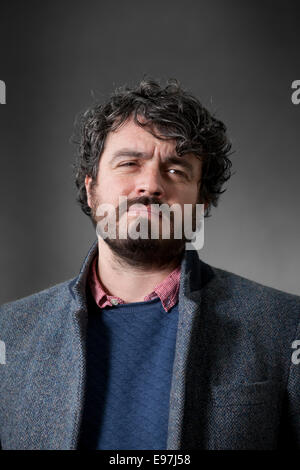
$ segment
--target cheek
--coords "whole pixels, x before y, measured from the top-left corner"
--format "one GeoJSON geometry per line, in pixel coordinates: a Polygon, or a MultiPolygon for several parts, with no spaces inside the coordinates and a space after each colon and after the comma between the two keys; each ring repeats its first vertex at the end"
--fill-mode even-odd
{"type": "Polygon", "coordinates": [[[98,183],[98,193],[102,200],[107,201],[114,201],[112,202],[118,201],[119,196],[124,195],[129,195],[132,191],[132,180],[129,178],[124,178],[124,176],[108,175],[104,176],[99,174],[98,183]]]}
{"type": "Polygon", "coordinates": [[[195,185],[192,185],[188,186],[183,190],[180,191],[180,202],[183,204],[193,204],[197,202],[198,198],[199,190],[199,186],[195,185]]]}

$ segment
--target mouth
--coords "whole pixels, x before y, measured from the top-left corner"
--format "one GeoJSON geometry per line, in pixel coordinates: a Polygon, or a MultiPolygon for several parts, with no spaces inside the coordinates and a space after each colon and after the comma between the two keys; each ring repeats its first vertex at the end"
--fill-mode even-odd
{"type": "Polygon", "coordinates": [[[160,211],[156,210],[150,206],[142,207],[144,208],[138,208],[133,206],[129,208],[128,213],[130,215],[136,216],[138,215],[142,215],[150,217],[156,216],[154,217],[160,217],[160,219],[162,215],[160,211]]]}

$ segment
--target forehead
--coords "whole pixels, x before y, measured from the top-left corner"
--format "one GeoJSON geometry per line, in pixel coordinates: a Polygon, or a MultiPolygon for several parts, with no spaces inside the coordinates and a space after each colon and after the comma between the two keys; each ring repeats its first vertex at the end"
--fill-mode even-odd
{"type": "MultiPolygon", "coordinates": [[[[176,147],[176,140],[165,140],[159,139],[151,134],[148,130],[136,124],[132,118],[123,124],[115,131],[109,132],[106,138],[104,150],[108,157],[121,148],[129,148],[137,152],[144,152],[151,155],[158,154],[162,159],[166,156],[172,155],[177,156],[176,147]]],[[[188,159],[193,164],[197,166],[201,165],[199,158],[192,154],[186,154],[179,158],[188,159]]]]}
{"type": "Polygon", "coordinates": [[[135,148],[135,146],[137,151],[142,147],[146,150],[156,149],[162,151],[170,150],[175,151],[176,144],[176,140],[163,140],[159,139],[152,135],[149,131],[138,125],[131,118],[124,123],[115,131],[109,132],[109,133],[106,139],[105,146],[107,150],[118,147],[120,145],[126,144],[126,145],[130,144],[130,147],[135,148]]]}

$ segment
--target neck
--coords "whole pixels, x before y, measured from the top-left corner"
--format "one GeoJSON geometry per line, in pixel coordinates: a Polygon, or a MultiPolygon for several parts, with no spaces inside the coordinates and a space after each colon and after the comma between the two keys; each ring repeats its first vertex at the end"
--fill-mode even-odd
{"type": "Polygon", "coordinates": [[[131,265],[127,264],[125,260],[121,259],[115,255],[107,244],[100,238],[98,240],[98,249],[99,253],[98,260],[98,275],[104,288],[109,294],[123,299],[126,303],[143,301],[145,296],[154,290],[155,286],[164,280],[178,265],[172,263],[164,268],[150,269],[136,268],[131,265]]]}

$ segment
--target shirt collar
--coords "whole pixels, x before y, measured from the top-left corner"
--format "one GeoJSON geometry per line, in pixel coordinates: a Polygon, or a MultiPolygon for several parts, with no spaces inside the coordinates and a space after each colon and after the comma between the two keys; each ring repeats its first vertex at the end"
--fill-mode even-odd
{"type": "MultiPolygon", "coordinates": [[[[175,269],[161,282],[155,287],[151,293],[144,297],[144,301],[148,301],[153,299],[159,297],[165,311],[167,312],[178,302],[180,280],[181,266],[180,265],[175,269]]],[[[102,308],[119,304],[125,304],[125,301],[116,296],[109,295],[105,290],[98,276],[97,267],[98,256],[95,256],[91,264],[89,275],[89,285],[94,299],[99,307],[102,308]]]]}

